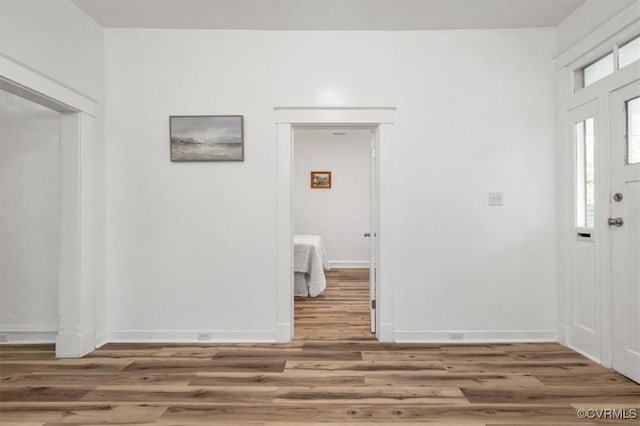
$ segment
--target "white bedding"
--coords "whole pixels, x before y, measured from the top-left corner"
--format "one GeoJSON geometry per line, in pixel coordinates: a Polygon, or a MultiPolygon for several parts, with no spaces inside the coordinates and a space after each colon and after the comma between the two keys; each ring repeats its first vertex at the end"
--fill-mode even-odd
{"type": "Polygon", "coordinates": [[[316,297],[322,293],[326,287],[326,279],[324,274],[324,270],[329,270],[330,266],[325,248],[322,243],[321,237],[317,235],[294,235],[294,294],[297,296],[307,296],[316,297]]]}

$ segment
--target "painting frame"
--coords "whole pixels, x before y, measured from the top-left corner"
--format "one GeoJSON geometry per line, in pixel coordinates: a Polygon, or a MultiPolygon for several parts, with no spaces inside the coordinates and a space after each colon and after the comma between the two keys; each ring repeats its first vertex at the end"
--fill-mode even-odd
{"type": "Polygon", "coordinates": [[[331,189],[332,185],[332,171],[310,171],[310,183],[312,189],[331,189]]]}
{"type": "Polygon", "coordinates": [[[244,115],[170,115],[169,120],[169,146],[171,162],[243,162],[245,158],[244,133],[244,115]],[[209,140],[201,141],[194,139],[199,127],[215,126],[217,120],[222,133],[228,133],[224,137],[234,142],[215,141],[216,136],[212,133],[209,140]],[[224,123],[230,128],[225,130],[224,123]],[[194,128],[188,129],[189,123],[194,128]]]}

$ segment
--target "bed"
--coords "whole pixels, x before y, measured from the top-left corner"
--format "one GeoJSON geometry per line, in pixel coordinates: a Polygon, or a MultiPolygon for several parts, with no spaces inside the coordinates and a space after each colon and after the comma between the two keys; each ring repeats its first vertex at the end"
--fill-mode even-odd
{"type": "Polygon", "coordinates": [[[319,235],[294,235],[294,295],[305,297],[316,297],[322,293],[326,287],[326,280],[324,271],[330,269],[330,266],[325,248],[319,235]]]}

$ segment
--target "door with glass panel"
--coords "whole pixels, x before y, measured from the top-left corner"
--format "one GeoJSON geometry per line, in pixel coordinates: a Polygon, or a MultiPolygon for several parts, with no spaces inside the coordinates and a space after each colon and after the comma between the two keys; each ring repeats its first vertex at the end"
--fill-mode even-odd
{"type": "Polygon", "coordinates": [[[610,100],[610,133],[611,201],[611,215],[608,219],[611,234],[612,284],[612,368],[640,383],[640,80],[612,93],[610,100]]]}
{"type": "Polygon", "coordinates": [[[570,237],[570,252],[571,256],[570,269],[569,317],[567,338],[569,346],[578,351],[597,359],[600,358],[601,323],[597,306],[599,288],[598,276],[601,272],[597,261],[598,257],[597,231],[596,192],[596,149],[599,142],[596,136],[599,129],[599,122],[597,116],[597,102],[591,102],[570,112],[571,121],[570,125],[573,136],[571,140],[574,167],[572,183],[574,198],[572,217],[574,231],[570,237]]]}

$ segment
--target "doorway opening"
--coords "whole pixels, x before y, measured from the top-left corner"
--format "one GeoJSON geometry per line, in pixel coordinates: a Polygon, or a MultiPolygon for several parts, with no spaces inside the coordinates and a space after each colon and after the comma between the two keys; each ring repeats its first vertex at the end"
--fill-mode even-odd
{"type": "MultiPolygon", "coordinates": [[[[57,297],[57,333],[52,333],[55,337],[55,351],[57,357],[80,357],[92,351],[96,346],[94,323],[94,234],[95,226],[93,210],[94,138],[93,126],[97,108],[97,101],[70,89],[6,57],[0,57],[0,89],[57,112],[60,121],[58,170],[57,177],[59,192],[56,202],[58,217],[58,238],[55,270],[47,273],[58,284],[55,293],[57,297]]],[[[37,264],[41,259],[32,259],[37,264]]],[[[35,297],[44,297],[40,293],[35,297]]]]}
{"type": "Polygon", "coordinates": [[[305,340],[352,340],[373,339],[375,330],[375,276],[375,245],[377,200],[376,147],[376,126],[340,125],[296,125],[292,130],[293,150],[293,181],[292,188],[294,235],[293,252],[295,338],[305,340]]]}
{"type": "Polygon", "coordinates": [[[376,196],[370,199],[376,217],[371,222],[377,229],[369,236],[372,260],[369,268],[374,268],[375,273],[369,274],[370,290],[375,296],[375,300],[370,302],[376,338],[382,342],[394,342],[393,329],[393,275],[392,271],[393,257],[393,210],[394,202],[392,186],[393,178],[393,139],[396,108],[375,106],[354,107],[283,106],[274,108],[277,128],[277,176],[278,184],[277,199],[278,203],[277,274],[278,284],[276,298],[276,341],[285,343],[292,340],[294,336],[294,276],[293,272],[294,252],[293,187],[294,129],[300,127],[326,125],[337,126],[342,125],[375,128],[375,147],[372,174],[377,178],[369,180],[377,186],[371,193],[376,196]]]}
{"type": "Polygon", "coordinates": [[[0,293],[0,341],[16,344],[54,343],[58,329],[58,264],[60,239],[59,235],[60,159],[60,141],[61,119],[60,113],[14,94],[0,89],[0,198],[4,207],[0,210],[0,293]]]}

